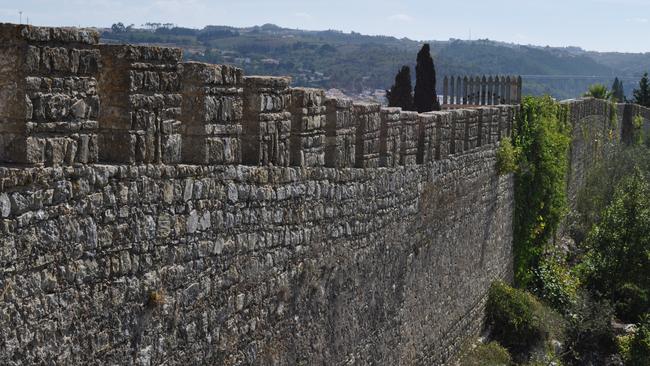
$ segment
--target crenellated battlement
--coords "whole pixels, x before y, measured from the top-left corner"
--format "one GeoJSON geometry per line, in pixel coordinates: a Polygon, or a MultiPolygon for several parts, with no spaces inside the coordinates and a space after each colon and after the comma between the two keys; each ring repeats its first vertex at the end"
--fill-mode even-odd
{"type": "MultiPolygon", "coordinates": [[[[327,98],[323,90],[291,87],[289,77],[244,76],[242,70],[231,66],[182,61],[182,49],[161,47],[99,44],[96,32],[80,29],[47,28],[5,24],[0,27],[5,67],[0,77],[4,82],[0,102],[2,122],[0,129],[0,162],[50,166],[98,163],[157,164],[194,164],[211,165],[230,164],[287,166],[390,167],[430,162],[441,157],[440,152],[456,154],[497,141],[479,136],[489,129],[482,127],[492,125],[493,114],[477,109],[455,110],[429,115],[383,107],[378,104],[354,104],[350,101],[327,98]],[[445,133],[445,123],[452,128],[451,134],[445,133]]],[[[497,116],[498,125],[511,130],[513,111],[497,116]]],[[[502,106],[498,109],[515,110],[514,106],[502,106]]]]}

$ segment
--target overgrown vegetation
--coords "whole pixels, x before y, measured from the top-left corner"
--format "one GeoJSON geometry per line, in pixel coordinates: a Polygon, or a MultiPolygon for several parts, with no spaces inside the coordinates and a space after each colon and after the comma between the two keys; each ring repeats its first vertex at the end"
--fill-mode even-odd
{"type": "Polygon", "coordinates": [[[568,153],[571,129],[568,120],[568,108],[547,97],[535,98],[526,96],[522,103],[522,109],[516,125],[514,139],[516,148],[520,150],[516,177],[514,230],[515,279],[518,286],[525,287],[533,280],[535,274],[534,270],[539,267],[541,257],[547,244],[555,232],[567,208],[566,199],[566,185],[565,180],[568,167],[568,153]]]}
{"type": "Polygon", "coordinates": [[[615,190],[611,202],[604,210],[599,220],[593,227],[586,241],[587,254],[584,259],[587,267],[586,279],[588,287],[600,296],[615,304],[619,318],[632,322],[636,321],[650,306],[648,289],[650,289],[650,187],[648,179],[641,170],[637,169],[632,175],[623,178],[615,190]]]}
{"type": "Polygon", "coordinates": [[[517,169],[518,165],[519,153],[519,149],[515,148],[512,143],[510,138],[506,136],[501,142],[496,154],[496,169],[499,175],[502,175],[510,173],[514,173],[517,169]]]}
{"type": "MultiPolygon", "coordinates": [[[[566,184],[570,135],[567,109],[549,98],[525,98],[512,142],[506,140],[497,153],[497,170],[501,173],[514,171],[516,180],[515,223],[515,278],[519,289],[513,289],[502,283],[495,283],[491,289],[486,311],[490,338],[508,350],[515,364],[523,365],[544,364],[561,361],[563,365],[602,365],[625,361],[625,365],[650,365],[650,202],[650,147],[644,134],[644,120],[639,116],[633,119],[631,129],[634,137],[630,146],[612,144],[618,127],[613,107],[608,127],[597,139],[607,138],[608,146],[596,145],[595,161],[577,197],[576,209],[565,224],[572,239],[564,238],[561,246],[555,234],[567,211],[566,184]],[[637,323],[636,328],[624,323],[637,323]]],[[[582,139],[592,138],[587,130],[582,139]]]]}

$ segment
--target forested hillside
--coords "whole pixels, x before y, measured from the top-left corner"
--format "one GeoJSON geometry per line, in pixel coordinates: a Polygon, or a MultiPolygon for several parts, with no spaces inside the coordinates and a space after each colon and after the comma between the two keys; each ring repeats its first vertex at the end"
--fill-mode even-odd
{"type": "MultiPolygon", "coordinates": [[[[373,36],[329,30],[325,31],[306,31],[282,28],[271,24],[246,28],[238,28],[223,26],[208,26],[201,30],[151,24],[147,30],[117,25],[102,32],[103,42],[118,42],[160,44],[185,48],[185,59],[216,63],[233,64],[243,68],[249,74],[292,75],[295,85],[340,89],[349,94],[356,94],[389,88],[398,69],[403,65],[414,67],[415,56],[422,42],[385,36],[373,36]]],[[[577,48],[556,48],[515,45],[485,40],[471,41],[452,40],[430,42],[439,77],[439,85],[444,75],[493,74],[524,74],[524,93],[537,95],[548,93],[557,98],[568,98],[580,95],[589,85],[598,82],[610,85],[616,75],[623,81],[628,96],[643,72],[650,69],[650,54],[622,54],[587,52],[577,48]]]]}

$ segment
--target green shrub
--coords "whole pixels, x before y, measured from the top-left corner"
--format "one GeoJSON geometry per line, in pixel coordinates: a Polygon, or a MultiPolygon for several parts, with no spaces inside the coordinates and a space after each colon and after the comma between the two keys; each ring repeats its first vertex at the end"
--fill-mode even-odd
{"type": "Polygon", "coordinates": [[[526,355],[535,348],[543,345],[550,335],[549,325],[545,323],[545,319],[543,306],[535,297],[528,293],[511,287],[502,282],[494,282],[490,288],[486,310],[487,322],[491,329],[491,337],[517,356],[526,355]]]}
{"type": "Polygon", "coordinates": [[[534,277],[529,287],[536,296],[546,302],[555,310],[563,314],[567,314],[573,306],[577,298],[577,293],[579,285],[578,277],[572,272],[566,260],[566,255],[562,254],[554,247],[548,247],[542,258],[539,265],[534,271],[534,277]]]}
{"type": "Polygon", "coordinates": [[[513,145],[510,138],[504,138],[501,142],[496,154],[496,168],[499,175],[514,173],[517,169],[517,163],[519,152],[513,145]]]}
{"type": "Polygon", "coordinates": [[[626,366],[645,366],[650,365],[650,313],[649,313],[642,316],[637,331],[630,341],[629,346],[629,358],[626,363],[626,366]]]}
{"type": "Polygon", "coordinates": [[[630,344],[633,338],[634,334],[627,334],[616,337],[616,340],[618,352],[624,362],[628,364],[630,357],[630,344]]]}
{"type": "Polygon", "coordinates": [[[613,311],[610,305],[605,301],[595,301],[590,297],[585,295],[580,297],[574,308],[571,316],[569,316],[569,323],[566,329],[565,337],[565,346],[566,350],[565,361],[570,365],[600,364],[605,357],[618,351],[610,321],[613,317],[613,311]]]}
{"type": "Polygon", "coordinates": [[[464,356],[460,363],[461,366],[508,366],[512,364],[511,356],[507,350],[496,342],[489,342],[491,343],[477,345],[474,349],[464,356]]]}

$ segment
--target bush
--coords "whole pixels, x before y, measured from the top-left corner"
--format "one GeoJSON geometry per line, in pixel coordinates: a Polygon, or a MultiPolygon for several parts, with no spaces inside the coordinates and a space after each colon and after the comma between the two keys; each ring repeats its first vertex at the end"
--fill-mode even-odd
{"type": "Polygon", "coordinates": [[[650,312],[641,317],[641,321],[636,333],[632,338],[629,345],[629,358],[625,365],[634,366],[645,366],[650,365],[650,312]]]}
{"type": "Polygon", "coordinates": [[[613,311],[610,305],[604,301],[595,301],[587,296],[581,296],[573,310],[573,314],[569,318],[569,324],[566,330],[565,339],[566,352],[565,357],[566,362],[571,365],[601,364],[606,356],[616,353],[617,347],[611,324],[611,320],[613,317],[613,311]]]}
{"type": "Polygon", "coordinates": [[[515,289],[502,282],[494,282],[490,288],[486,310],[487,323],[491,328],[491,336],[514,355],[519,356],[528,354],[535,348],[543,345],[550,335],[549,325],[545,323],[545,318],[543,306],[534,296],[521,290],[515,289]]]}
{"type": "Polygon", "coordinates": [[[495,342],[489,342],[491,343],[477,345],[474,349],[464,356],[460,363],[461,366],[509,366],[512,362],[509,352],[502,346],[495,342]]]}
{"type": "Polygon", "coordinates": [[[496,167],[498,175],[502,175],[510,173],[514,173],[517,169],[517,163],[519,152],[513,145],[510,138],[504,138],[501,142],[496,154],[496,167]]]}
{"type": "Polygon", "coordinates": [[[568,314],[576,302],[578,288],[580,283],[574,273],[572,273],[566,260],[566,255],[562,254],[554,247],[550,247],[546,251],[541,259],[538,267],[533,271],[534,275],[531,283],[529,286],[532,292],[539,298],[546,302],[555,310],[562,314],[568,314]]]}

